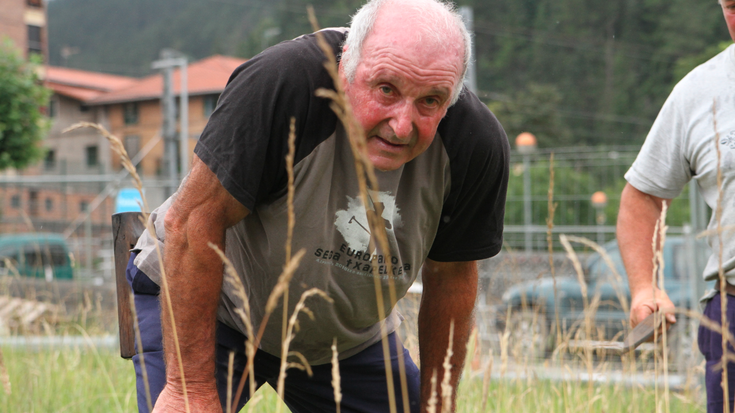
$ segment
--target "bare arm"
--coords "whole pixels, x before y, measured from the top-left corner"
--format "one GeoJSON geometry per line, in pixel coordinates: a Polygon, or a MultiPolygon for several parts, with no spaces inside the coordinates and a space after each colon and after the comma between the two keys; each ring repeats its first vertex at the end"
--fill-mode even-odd
{"type": "Polygon", "coordinates": [[[422,274],[423,290],[419,315],[419,337],[421,369],[421,396],[422,406],[421,411],[425,412],[431,393],[431,378],[434,370],[437,370],[437,387],[438,399],[437,412],[441,411],[441,390],[440,386],[444,373],[443,362],[447,351],[451,321],[454,320],[453,353],[451,360],[451,384],[454,390],[451,411],[455,411],[455,395],[465,359],[466,346],[473,323],[472,317],[477,291],[478,278],[476,262],[439,262],[427,260],[424,265],[422,274]]]}
{"type": "MultiPolygon", "coordinates": [[[[207,245],[210,241],[224,251],[225,230],[245,217],[248,211],[223,188],[217,178],[199,158],[195,156],[191,173],[179,191],[176,199],[165,216],[166,246],[164,265],[182,360],[190,411],[215,412],[221,409],[214,375],[216,314],[222,285],[223,264],[214,251],[207,245]]],[[[167,379],[167,383],[156,404],[155,411],[184,411],[183,387],[171,320],[164,291],[161,296],[163,334],[167,379]]]]}
{"type": "MultiPolygon", "coordinates": [[[[640,191],[628,183],[622,193],[617,225],[617,235],[619,247],[628,276],[631,295],[631,313],[630,318],[633,326],[658,309],[674,308],[673,304],[665,292],[653,287],[653,254],[652,241],[654,236],[656,220],[659,219],[664,201],[668,204],[671,200],[656,197],[640,191]]],[[[674,324],[676,320],[673,314],[667,314],[667,321],[674,324]]]]}

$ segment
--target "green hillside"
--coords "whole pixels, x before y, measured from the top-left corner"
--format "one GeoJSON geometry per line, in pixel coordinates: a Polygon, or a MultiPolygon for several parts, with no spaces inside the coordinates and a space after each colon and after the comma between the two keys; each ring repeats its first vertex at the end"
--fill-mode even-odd
{"type": "MultiPolygon", "coordinates": [[[[536,133],[542,146],[581,144],[633,144],[641,142],[666,97],[677,80],[690,69],[715,54],[728,44],[729,38],[719,6],[715,1],[664,0],[467,0],[459,4],[474,7],[476,55],[480,94],[497,114],[511,137],[526,129],[536,133]]],[[[246,57],[259,53],[263,45],[291,38],[310,30],[305,11],[308,3],[314,5],[322,27],[347,25],[350,15],[361,2],[353,0],[270,0],[54,0],[48,4],[50,64],[128,75],[139,76],[151,73],[150,65],[163,47],[173,47],[195,60],[217,53],[246,57]],[[264,32],[277,27],[281,33],[264,40],[264,32]],[[63,48],[70,53],[62,57],[63,48]]]]}

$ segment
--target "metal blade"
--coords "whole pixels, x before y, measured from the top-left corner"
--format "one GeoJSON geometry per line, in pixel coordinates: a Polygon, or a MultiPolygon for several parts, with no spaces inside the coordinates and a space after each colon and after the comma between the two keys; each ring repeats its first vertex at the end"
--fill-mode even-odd
{"type": "Polygon", "coordinates": [[[649,340],[654,336],[656,329],[660,327],[663,319],[663,315],[656,317],[656,313],[652,313],[632,329],[628,335],[623,341],[623,345],[619,354],[624,354],[638,347],[640,344],[649,340]]]}

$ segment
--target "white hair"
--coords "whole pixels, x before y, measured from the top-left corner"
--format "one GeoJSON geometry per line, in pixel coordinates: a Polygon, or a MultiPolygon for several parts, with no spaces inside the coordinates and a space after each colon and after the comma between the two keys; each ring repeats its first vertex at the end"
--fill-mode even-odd
{"type": "MultiPolygon", "coordinates": [[[[471,58],[471,36],[466,27],[460,14],[456,12],[454,5],[440,0],[420,0],[433,7],[426,7],[416,8],[417,13],[432,20],[432,24],[426,25],[424,34],[439,40],[441,44],[446,44],[447,33],[455,33],[462,37],[464,49],[462,73],[458,80],[451,98],[450,105],[456,103],[463,88],[463,83],[471,58]]],[[[359,9],[352,19],[348,36],[345,42],[346,49],[341,57],[344,73],[349,83],[354,81],[357,69],[360,62],[363,43],[372,30],[381,9],[387,4],[399,2],[401,0],[371,0],[359,9]]]]}

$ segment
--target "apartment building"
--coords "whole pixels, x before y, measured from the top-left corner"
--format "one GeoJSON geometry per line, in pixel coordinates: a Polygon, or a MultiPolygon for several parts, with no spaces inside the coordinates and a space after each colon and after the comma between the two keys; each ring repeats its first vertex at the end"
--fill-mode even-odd
{"type": "Polygon", "coordinates": [[[47,34],[47,24],[45,4],[43,0],[0,0],[0,37],[6,37],[10,39],[26,58],[33,54],[40,55],[44,61],[48,61],[47,34]]]}
{"type": "MultiPolygon", "coordinates": [[[[99,199],[116,174],[122,170],[120,159],[112,150],[108,140],[91,128],[63,132],[70,126],[81,121],[100,124],[120,139],[131,159],[144,149],[145,154],[137,169],[143,179],[149,204],[154,207],[165,199],[163,187],[156,182],[166,177],[163,169],[164,143],[160,138],[162,123],[161,97],[163,92],[163,76],[159,73],[140,79],[59,67],[48,66],[45,70],[45,85],[53,91],[47,111],[52,123],[44,145],[48,151],[43,161],[22,171],[4,171],[6,183],[0,183],[0,232],[23,232],[29,224],[56,232],[64,232],[70,223],[90,211],[95,234],[108,229],[111,214],[115,212],[113,191],[105,199],[99,199]]],[[[191,159],[196,141],[204,128],[231,73],[246,60],[217,55],[193,63],[187,66],[188,110],[188,152],[191,159]]],[[[173,74],[174,96],[180,97],[180,72],[176,69],[173,74]]]]}

